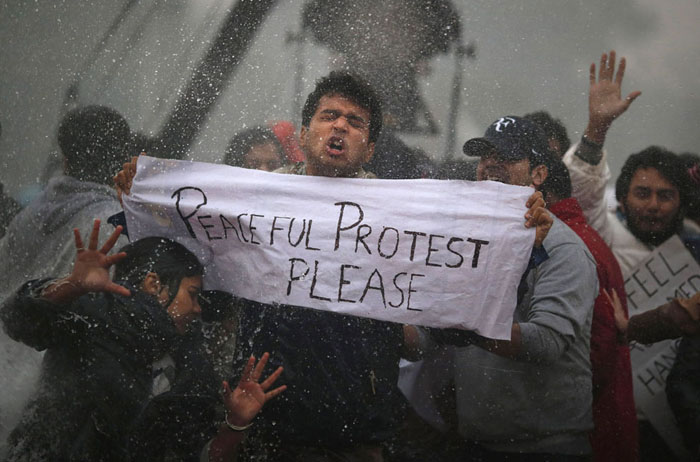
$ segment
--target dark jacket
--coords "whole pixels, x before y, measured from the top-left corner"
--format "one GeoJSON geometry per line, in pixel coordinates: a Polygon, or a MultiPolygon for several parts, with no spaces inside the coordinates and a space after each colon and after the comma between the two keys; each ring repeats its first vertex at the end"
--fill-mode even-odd
{"type": "Polygon", "coordinates": [[[676,418],[682,433],[686,447],[697,461],[700,456],[700,336],[686,336],[681,339],[674,364],[667,378],[666,391],[669,404],[676,418]]]}
{"type": "Polygon", "coordinates": [[[20,423],[10,435],[8,460],[144,460],[142,454],[155,454],[162,458],[166,448],[174,446],[178,436],[168,424],[177,422],[177,429],[188,429],[189,448],[173,447],[176,451],[198,452],[214,430],[212,415],[190,415],[191,409],[180,409],[172,402],[197,402],[197,409],[212,409],[217,400],[213,375],[199,350],[201,344],[195,335],[179,336],[168,314],[153,297],[131,288],[132,297],[109,294],[88,294],[67,305],[54,304],[37,297],[43,281],[26,283],[0,310],[0,317],[9,336],[39,350],[46,350],[38,393],[26,410],[20,423]],[[175,363],[175,374],[170,374],[170,391],[151,397],[154,376],[153,363],[169,354],[175,363]],[[191,425],[201,429],[192,432],[191,425]]]}
{"type": "Polygon", "coordinates": [[[239,365],[233,370],[240,370],[242,363],[253,353],[257,357],[266,351],[270,352],[270,372],[279,365],[285,367],[280,383],[287,384],[287,390],[276,399],[267,403],[255,426],[264,433],[263,442],[271,444],[317,446],[340,448],[363,444],[378,444],[390,438],[398,428],[403,407],[403,399],[397,385],[400,354],[403,343],[402,325],[305,308],[265,305],[248,301],[241,314],[237,351],[239,365]]]}

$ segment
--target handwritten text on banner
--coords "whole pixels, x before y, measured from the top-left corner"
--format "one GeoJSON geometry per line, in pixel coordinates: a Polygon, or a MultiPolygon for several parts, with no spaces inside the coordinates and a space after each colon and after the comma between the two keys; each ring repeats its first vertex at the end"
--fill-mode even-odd
{"type": "Polygon", "coordinates": [[[131,193],[124,201],[130,235],[133,240],[153,234],[177,239],[201,256],[207,265],[206,288],[228,290],[237,296],[265,303],[287,304],[415,325],[471,329],[489,337],[506,339],[510,334],[518,284],[530,255],[535,232],[524,227],[525,202],[533,190],[491,182],[344,179],[276,174],[203,163],[157,159],[141,156],[131,193]]]}

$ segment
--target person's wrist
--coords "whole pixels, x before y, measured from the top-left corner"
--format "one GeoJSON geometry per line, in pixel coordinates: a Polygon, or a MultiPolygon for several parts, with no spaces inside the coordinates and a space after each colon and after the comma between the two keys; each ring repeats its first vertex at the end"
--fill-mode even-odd
{"type": "Polygon", "coordinates": [[[58,301],[65,299],[69,299],[76,298],[85,293],[77,282],[69,276],[67,276],[51,282],[41,290],[40,295],[41,298],[48,298],[55,299],[58,301]]]}
{"type": "Polygon", "coordinates": [[[601,151],[603,147],[603,145],[595,141],[590,138],[585,134],[584,134],[581,139],[582,144],[586,145],[589,148],[595,151],[601,151]]]}
{"type": "Polygon", "coordinates": [[[253,421],[245,422],[239,420],[234,417],[230,418],[228,410],[225,413],[224,425],[225,424],[227,428],[235,432],[243,432],[249,429],[253,425],[253,421]]]}
{"type": "Polygon", "coordinates": [[[605,138],[610,127],[612,123],[612,120],[590,117],[589,120],[588,125],[584,133],[584,136],[593,142],[601,146],[604,144],[605,138]]]}

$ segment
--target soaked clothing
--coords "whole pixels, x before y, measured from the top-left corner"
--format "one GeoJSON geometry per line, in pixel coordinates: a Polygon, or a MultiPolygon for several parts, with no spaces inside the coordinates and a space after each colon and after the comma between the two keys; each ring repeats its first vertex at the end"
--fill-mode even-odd
{"type": "MultiPolygon", "coordinates": [[[[303,162],[296,162],[298,163],[289,164],[282,167],[274,171],[274,173],[278,173],[300,175],[307,175],[306,170],[306,164],[303,162]]],[[[378,177],[370,172],[360,169],[357,174],[354,178],[374,179],[378,177]]]]}
{"type": "MultiPolygon", "coordinates": [[[[4,274],[0,281],[0,301],[13,293],[27,280],[66,275],[71,271],[75,255],[73,229],[77,228],[84,234],[92,229],[94,218],[100,218],[104,224],[107,218],[121,210],[115,191],[109,186],[91,182],[81,181],[71,176],[59,176],[52,179],[42,193],[16,216],[8,228],[6,235],[0,242],[0,274],[4,274]]],[[[105,242],[113,230],[106,226],[102,226],[100,230],[99,242],[105,242]]],[[[120,240],[115,248],[127,243],[125,240],[120,240]]]]}
{"type": "MultiPolygon", "coordinates": [[[[241,314],[237,349],[238,365],[233,368],[238,371],[250,354],[259,356],[266,351],[270,353],[269,371],[280,365],[285,369],[279,383],[287,384],[287,390],[265,406],[249,438],[250,451],[254,454],[267,454],[269,460],[285,460],[298,448],[321,454],[337,451],[353,453],[357,451],[381,455],[379,446],[397,432],[401,422],[403,399],[397,386],[400,354],[403,344],[403,327],[399,324],[292,306],[275,306],[248,302],[241,314]]],[[[305,164],[299,163],[277,169],[279,173],[305,174],[305,164]]],[[[357,177],[372,178],[372,173],[361,171],[357,177]]]]}
{"type": "Polygon", "coordinates": [[[456,349],[454,366],[459,432],[465,440],[477,442],[487,450],[508,453],[547,454],[586,456],[592,453],[587,435],[593,426],[591,413],[592,397],[590,351],[590,337],[594,298],[598,292],[595,261],[583,243],[570,228],[556,218],[542,245],[550,256],[527,274],[525,295],[514,311],[514,320],[521,328],[522,350],[517,359],[502,357],[476,346],[456,349]],[[578,271],[570,271],[573,263],[578,271]]]}
{"type": "Polygon", "coordinates": [[[120,461],[129,460],[157,460],[174,453],[181,460],[197,460],[200,450],[215,431],[213,409],[219,399],[211,370],[199,349],[201,342],[194,334],[180,336],[167,313],[155,298],[132,289],[132,297],[109,294],[88,294],[64,306],[38,298],[45,281],[29,282],[1,307],[0,317],[9,336],[38,350],[46,350],[39,389],[9,439],[7,461],[62,460],[120,461]]]}
{"type": "Polygon", "coordinates": [[[634,404],[632,378],[629,347],[626,342],[619,342],[612,306],[602,291],[607,290],[611,295],[614,291],[620,296],[625,312],[627,311],[624,282],[619,265],[611,251],[596,231],[588,225],[576,198],[567,198],[550,206],[550,211],[570,227],[584,242],[595,259],[600,291],[595,301],[591,333],[591,357],[593,380],[593,411],[594,429],[590,437],[595,461],[637,461],[638,455],[637,421],[634,404]]]}
{"type": "Polygon", "coordinates": [[[680,341],[678,353],[673,366],[667,378],[666,391],[669,404],[679,424],[685,445],[689,452],[697,458],[700,454],[700,336],[686,336],[680,341]]]}
{"type": "MultiPolygon", "coordinates": [[[[27,280],[68,274],[72,268],[75,255],[73,228],[79,228],[83,234],[90,231],[94,218],[100,218],[105,222],[108,217],[121,209],[114,190],[108,186],[90,182],[81,181],[69,176],[59,176],[52,179],[41,194],[15,217],[7,229],[6,234],[0,241],[0,303],[14,292],[27,280]]],[[[0,332],[0,370],[7,372],[0,377],[0,387],[3,391],[0,401],[0,460],[5,452],[4,444],[9,432],[17,423],[24,407],[34,391],[39,375],[42,353],[9,339],[4,332],[0,332]]],[[[99,242],[104,242],[112,231],[109,226],[101,226],[99,242]]],[[[115,248],[127,243],[126,239],[121,237],[115,248]]]]}

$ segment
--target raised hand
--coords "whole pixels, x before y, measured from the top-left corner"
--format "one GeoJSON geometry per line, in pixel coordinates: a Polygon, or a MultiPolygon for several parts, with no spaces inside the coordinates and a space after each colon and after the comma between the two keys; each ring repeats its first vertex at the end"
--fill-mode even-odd
{"type": "Polygon", "coordinates": [[[67,303],[89,292],[110,292],[126,296],[130,296],[130,291],[126,288],[112,282],[109,273],[109,268],[127,255],[124,251],[110,256],[106,254],[113,248],[123,228],[119,225],[101,248],[97,249],[100,225],[100,220],[95,219],[89,240],[88,247],[85,248],[78,229],[74,229],[74,235],[77,254],[73,269],[70,275],[64,278],[56,280],[46,287],[41,294],[41,298],[57,303],[67,303]]]}
{"type": "Polygon", "coordinates": [[[616,54],[613,49],[609,54],[602,54],[598,71],[596,76],[596,64],[592,63],[590,67],[589,112],[589,125],[585,135],[592,141],[601,145],[604,143],[606,133],[614,120],[625,112],[636,98],[641,95],[641,91],[634,91],[622,99],[621,88],[626,66],[626,61],[624,57],[621,58],[617,67],[617,73],[615,73],[616,61],[616,54]]]}
{"type": "Polygon", "coordinates": [[[126,257],[126,253],[122,252],[112,255],[107,255],[113,247],[123,229],[119,225],[99,250],[97,250],[100,226],[100,219],[95,219],[89,239],[88,247],[85,248],[78,229],[74,229],[74,235],[77,254],[73,269],[67,280],[75,287],[79,288],[83,292],[111,292],[127,296],[130,295],[130,291],[124,287],[112,282],[110,277],[109,270],[111,266],[126,257]]]}
{"type": "Polygon", "coordinates": [[[283,368],[279,367],[266,379],[262,383],[258,383],[270,354],[265,352],[256,366],[255,357],[251,356],[245,367],[240,380],[236,388],[231,390],[227,381],[223,381],[223,398],[227,416],[227,423],[240,427],[246,427],[259,412],[267,401],[278,395],[286,389],[286,384],[267,392],[282,372],[283,368]]]}

